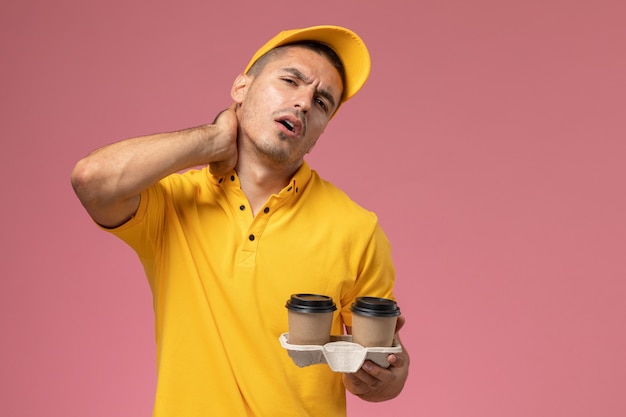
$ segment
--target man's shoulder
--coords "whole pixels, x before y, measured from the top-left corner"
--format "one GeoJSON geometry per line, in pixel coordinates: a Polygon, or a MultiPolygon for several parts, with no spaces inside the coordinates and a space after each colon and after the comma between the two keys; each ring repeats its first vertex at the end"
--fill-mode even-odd
{"type": "Polygon", "coordinates": [[[334,214],[342,213],[342,217],[356,220],[360,222],[364,221],[377,222],[377,218],[376,214],[357,203],[348,193],[341,188],[330,181],[322,178],[317,172],[313,171],[310,186],[311,199],[317,201],[318,204],[323,206],[334,214]]]}

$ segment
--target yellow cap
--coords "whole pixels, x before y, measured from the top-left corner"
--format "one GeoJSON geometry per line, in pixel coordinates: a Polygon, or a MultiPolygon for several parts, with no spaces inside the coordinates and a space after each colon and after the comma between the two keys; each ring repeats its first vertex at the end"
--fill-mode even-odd
{"type": "Polygon", "coordinates": [[[351,30],[337,26],[324,25],[283,31],[271,39],[256,52],[245,69],[246,73],[259,58],[272,49],[284,45],[302,41],[313,41],[322,43],[332,48],[342,61],[345,71],[345,82],[342,103],[346,101],[359,91],[366,81],[370,73],[371,63],[369,52],[363,40],[351,30]]]}

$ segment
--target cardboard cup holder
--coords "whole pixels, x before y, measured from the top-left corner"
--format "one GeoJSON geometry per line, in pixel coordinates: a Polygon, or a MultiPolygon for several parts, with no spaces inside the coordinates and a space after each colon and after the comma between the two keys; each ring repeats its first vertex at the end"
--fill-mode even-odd
{"type": "Polygon", "coordinates": [[[328,364],[331,370],[335,372],[348,373],[354,373],[361,367],[365,360],[369,360],[384,368],[388,368],[387,356],[392,353],[397,353],[403,351],[400,345],[395,339],[391,347],[364,347],[356,343],[352,343],[352,335],[331,335],[330,342],[323,345],[294,345],[288,343],[288,333],[283,333],[279,338],[282,347],[285,348],[295,364],[299,367],[304,367],[317,364],[328,364]]]}

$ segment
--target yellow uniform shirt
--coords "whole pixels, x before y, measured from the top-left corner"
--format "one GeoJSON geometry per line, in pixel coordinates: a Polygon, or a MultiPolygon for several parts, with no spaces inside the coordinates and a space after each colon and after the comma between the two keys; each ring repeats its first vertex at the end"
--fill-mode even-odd
{"type": "Polygon", "coordinates": [[[321,416],[345,416],[345,393],[340,374],[331,372],[327,364],[298,368],[280,345],[279,335],[288,330],[285,303],[292,293],[317,293],[331,296],[337,305],[331,334],[343,334],[343,325],[351,325],[350,304],[359,295],[392,297],[394,273],[389,244],[374,215],[355,204],[340,190],[322,179],[304,163],[286,187],[279,193],[270,197],[263,208],[254,217],[235,173],[218,179],[204,169],[169,176],[143,193],[137,213],[130,221],[111,231],[130,245],[138,253],[149,281],[154,301],[158,378],[153,417],[321,416]]]}

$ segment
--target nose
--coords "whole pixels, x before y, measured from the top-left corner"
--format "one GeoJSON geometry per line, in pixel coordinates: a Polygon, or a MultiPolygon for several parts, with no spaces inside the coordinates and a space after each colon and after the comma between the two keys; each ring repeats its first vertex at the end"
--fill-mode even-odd
{"type": "Polygon", "coordinates": [[[307,89],[301,88],[303,89],[298,89],[298,91],[294,97],[293,102],[295,107],[299,109],[306,114],[310,109],[311,103],[313,99],[313,93],[307,89]]]}

